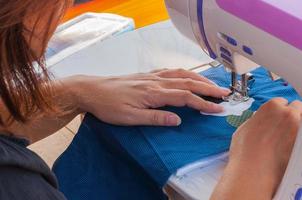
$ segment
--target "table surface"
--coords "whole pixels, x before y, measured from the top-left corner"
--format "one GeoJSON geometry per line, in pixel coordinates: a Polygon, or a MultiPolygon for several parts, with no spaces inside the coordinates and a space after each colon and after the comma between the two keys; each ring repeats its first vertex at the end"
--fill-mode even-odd
{"type": "Polygon", "coordinates": [[[160,68],[182,68],[189,69],[213,61],[201,49],[199,46],[183,36],[176,30],[171,21],[167,21],[158,23],[135,30],[107,40],[98,42],[86,48],[81,50],[56,64],[49,67],[53,74],[58,78],[81,74],[89,75],[110,76],[116,76],[135,73],[152,71],[152,70],[160,68]]]}
{"type": "Polygon", "coordinates": [[[168,20],[138,29],[107,40],[98,42],[88,47],[49,67],[53,74],[58,78],[81,74],[89,75],[110,76],[115,76],[143,72],[148,72],[160,68],[183,68],[188,69],[199,66],[212,61],[201,49],[199,46],[183,36],[176,30],[171,21],[168,20]]]}
{"type": "Polygon", "coordinates": [[[164,0],[93,0],[90,2],[81,4],[74,7],[69,10],[65,17],[64,21],[68,20],[83,13],[88,12],[100,12],[113,13],[128,17],[134,18],[136,24],[136,28],[138,28],[168,19],[169,17],[167,12],[165,6],[164,0]]]}

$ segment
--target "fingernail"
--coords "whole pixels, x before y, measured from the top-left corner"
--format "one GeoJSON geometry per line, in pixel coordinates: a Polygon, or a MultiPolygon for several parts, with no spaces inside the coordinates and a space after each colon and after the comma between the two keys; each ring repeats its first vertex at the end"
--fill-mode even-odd
{"type": "Polygon", "coordinates": [[[174,115],[169,115],[166,119],[166,125],[169,126],[179,126],[181,123],[181,119],[178,117],[174,115]]]}
{"type": "Polygon", "coordinates": [[[211,108],[212,108],[214,112],[223,112],[224,110],[224,109],[221,105],[213,103],[211,103],[211,108]]]}
{"type": "Polygon", "coordinates": [[[221,89],[225,92],[229,94],[230,92],[231,94],[231,90],[227,88],[221,87],[221,89]]]}

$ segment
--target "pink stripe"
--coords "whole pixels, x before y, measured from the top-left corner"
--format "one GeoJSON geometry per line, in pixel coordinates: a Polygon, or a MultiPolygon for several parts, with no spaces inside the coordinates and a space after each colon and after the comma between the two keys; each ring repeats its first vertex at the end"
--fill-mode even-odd
{"type": "MultiPolygon", "coordinates": [[[[248,22],[261,29],[290,44],[301,50],[302,50],[302,21],[300,16],[295,16],[293,12],[289,12],[289,9],[286,10],[273,6],[273,4],[267,3],[262,0],[246,0],[242,1],[230,0],[216,0],[218,5],[223,9],[228,12],[238,17],[243,20],[248,22]]],[[[297,3],[293,4],[289,1],[286,0],[287,6],[298,6],[302,14],[302,0],[297,3]]]]}

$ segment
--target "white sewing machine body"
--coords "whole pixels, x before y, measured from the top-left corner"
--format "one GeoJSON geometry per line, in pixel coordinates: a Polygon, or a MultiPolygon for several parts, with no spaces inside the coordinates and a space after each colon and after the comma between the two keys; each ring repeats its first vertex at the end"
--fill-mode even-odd
{"type": "MultiPolygon", "coordinates": [[[[289,81],[298,92],[302,95],[302,79],[300,73],[302,70],[302,1],[298,0],[293,0],[289,2],[285,0],[247,0],[243,1],[225,0],[165,0],[168,11],[174,24],[180,32],[202,47],[212,58],[217,60],[222,63],[233,72],[241,75],[246,74],[260,65],[264,66],[269,70],[289,81]]],[[[302,185],[301,171],[294,169],[302,169],[302,163],[300,158],[299,162],[296,157],[302,154],[302,131],[300,130],[289,166],[283,180],[275,199],[287,199],[284,197],[290,194],[295,194],[297,185],[302,185]]]]}
{"type": "Polygon", "coordinates": [[[269,70],[281,76],[287,80],[301,93],[302,91],[302,80],[299,73],[302,62],[302,12],[300,8],[302,7],[302,2],[298,0],[294,0],[289,3],[285,0],[281,1],[277,0],[251,0],[243,1],[221,0],[166,0],[166,4],[170,15],[173,22],[179,31],[206,50],[213,59],[216,59],[232,70],[239,74],[243,74],[248,72],[260,65],[264,66],[269,70]]]}

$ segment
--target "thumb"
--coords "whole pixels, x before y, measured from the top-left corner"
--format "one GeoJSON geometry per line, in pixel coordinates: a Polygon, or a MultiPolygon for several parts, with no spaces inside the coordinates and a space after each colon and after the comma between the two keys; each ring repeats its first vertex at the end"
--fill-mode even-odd
{"type": "Polygon", "coordinates": [[[181,123],[181,118],[177,115],[176,114],[171,112],[158,110],[150,109],[137,109],[131,114],[133,114],[135,119],[134,119],[136,124],[142,125],[161,126],[179,126],[181,123]]]}

